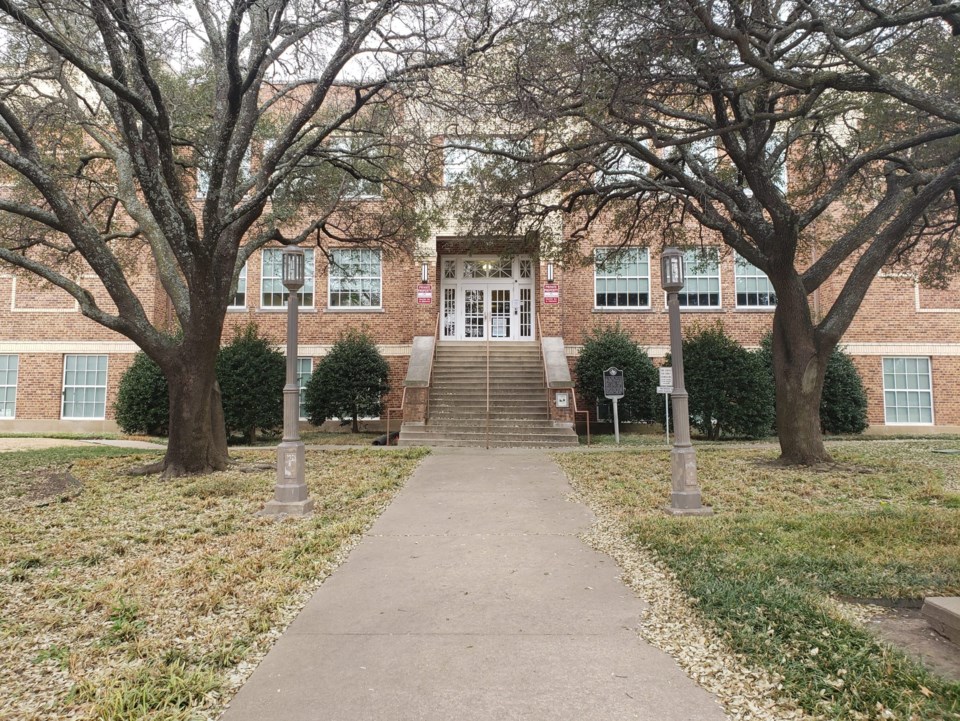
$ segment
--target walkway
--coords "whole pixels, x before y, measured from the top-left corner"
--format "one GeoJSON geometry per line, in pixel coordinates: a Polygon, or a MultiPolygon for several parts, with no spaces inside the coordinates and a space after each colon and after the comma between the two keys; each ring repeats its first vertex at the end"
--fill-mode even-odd
{"type": "Polygon", "coordinates": [[[641,641],[633,630],[644,607],[618,579],[619,571],[612,559],[588,548],[576,535],[591,523],[590,511],[567,498],[571,488],[544,452],[452,449],[431,454],[344,564],[320,588],[232,702],[221,721],[408,721],[591,720],[720,721],[726,718],[713,698],[687,678],[669,657],[641,641]]]}

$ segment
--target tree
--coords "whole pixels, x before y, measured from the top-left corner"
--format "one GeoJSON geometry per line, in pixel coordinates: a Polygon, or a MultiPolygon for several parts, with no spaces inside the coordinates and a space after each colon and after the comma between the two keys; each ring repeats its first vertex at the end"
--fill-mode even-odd
{"type": "Polygon", "coordinates": [[[378,350],[372,338],[362,331],[351,329],[340,336],[329,353],[320,360],[306,387],[305,404],[308,417],[311,423],[319,426],[327,420],[335,418],[352,420],[352,432],[359,432],[359,421],[360,417],[379,416],[383,410],[383,398],[389,391],[388,379],[390,366],[378,350]]]}
{"type": "Polygon", "coordinates": [[[598,326],[585,335],[581,351],[575,365],[576,387],[581,397],[595,406],[605,401],[603,386],[603,372],[612,366],[624,371],[625,396],[617,402],[619,420],[628,422],[653,420],[656,416],[655,406],[657,373],[647,353],[630,337],[629,333],[618,325],[610,327],[598,326]]]}
{"type": "Polygon", "coordinates": [[[715,440],[724,435],[746,436],[755,438],[768,435],[772,430],[774,411],[773,388],[767,367],[759,353],[749,351],[725,334],[722,324],[718,323],[710,327],[695,328],[687,332],[683,341],[684,373],[685,386],[689,396],[689,410],[692,422],[708,439],[715,440]]]}
{"type": "Polygon", "coordinates": [[[115,405],[115,419],[121,430],[129,434],[145,434],[163,436],[167,434],[169,422],[169,395],[168,384],[159,367],[145,353],[139,352],[134,357],[133,362],[121,378],[115,405]]]}
{"type": "Polygon", "coordinates": [[[406,0],[340,0],[306,4],[281,0],[206,0],[180,5],[154,1],[0,0],[0,85],[0,171],[7,186],[0,201],[0,261],[41,276],[75,297],[83,315],[134,341],[161,369],[170,387],[170,438],[162,468],[166,476],[223,469],[228,460],[216,361],[227,306],[245,260],[265,243],[353,242],[406,249],[423,232],[420,193],[431,177],[415,153],[404,153],[437,68],[461,64],[494,45],[503,29],[515,21],[519,10],[483,0],[425,3],[406,0]],[[173,323],[151,310],[156,292],[150,278],[157,277],[173,308],[173,323]],[[379,184],[382,203],[358,202],[358,184],[379,184]]]}
{"type": "Polygon", "coordinates": [[[256,324],[250,323],[237,329],[233,340],[221,349],[217,361],[217,374],[222,391],[224,416],[227,434],[237,431],[251,444],[255,441],[257,430],[270,430],[280,427],[283,422],[283,389],[285,382],[285,360],[283,355],[271,346],[267,339],[259,335],[256,324]]]}
{"type": "Polygon", "coordinates": [[[486,193],[470,209],[484,231],[539,230],[571,255],[591,227],[599,223],[621,243],[726,244],[743,264],[751,264],[767,275],[775,291],[773,355],[781,461],[803,465],[829,459],[821,437],[819,410],[828,359],[857,311],[873,279],[887,263],[910,263],[924,279],[934,281],[960,266],[956,240],[960,191],[960,46],[949,30],[959,27],[960,7],[955,3],[895,3],[685,0],[679,3],[557,0],[541,6],[538,29],[517,40],[517,61],[488,74],[491,89],[503,100],[504,116],[542,138],[539,150],[514,159],[536,165],[534,180],[511,195],[486,193]],[[558,213],[572,218],[574,229],[560,239],[552,229],[558,213]],[[811,296],[820,295],[819,311],[811,307],[811,296]]]}

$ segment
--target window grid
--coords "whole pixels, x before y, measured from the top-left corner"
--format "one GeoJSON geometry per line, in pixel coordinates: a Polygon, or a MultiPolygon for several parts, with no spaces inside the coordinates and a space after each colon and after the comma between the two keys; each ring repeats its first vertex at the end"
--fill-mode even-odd
{"type": "Polygon", "coordinates": [[[933,424],[932,389],[930,359],[925,357],[896,357],[883,359],[883,376],[885,419],[886,424],[933,424]]]}
{"type": "Polygon", "coordinates": [[[766,274],[738,255],[735,260],[736,307],[765,307],[772,308],[776,306],[777,300],[772,284],[766,274]]]}
{"type": "Polygon", "coordinates": [[[245,263],[238,277],[237,286],[236,291],[228,308],[235,309],[246,309],[247,273],[247,264],[245,263]]]}
{"type": "Polygon", "coordinates": [[[312,375],[312,367],[313,363],[312,358],[297,358],[297,382],[299,390],[299,418],[301,421],[308,420],[306,408],[306,387],[309,382],[312,375]]]}
{"type": "Polygon", "coordinates": [[[361,249],[333,249],[331,253],[331,261],[329,271],[329,307],[352,308],[382,308],[382,279],[381,254],[379,250],[361,249]]]}
{"type": "Polygon", "coordinates": [[[721,307],[720,290],[719,252],[715,249],[696,249],[684,251],[685,284],[678,296],[680,308],[717,308],[721,307]]]}
{"type": "Polygon", "coordinates": [[[16,394],[18,378],[18,355],[0,355],[0,417],[7,418],[15,418],[16,394]]]}
{"type": "MultiPolygon", "coordinates": [[[[287,308],[287,291],[282,282],[282,249],[263,249],[261,257],[262,262],[261,283],[261,308],[287,308]]],[[[299,306],[311,308],[314,306],[314,249],[304,249],[305,261],[305,278],[304,285],[298,292],[299,306]]]]}
{"type": "Polygon", "coordinates": [[[66,355],[64,365],[62,419],[94,419],[101,420],[105,418],[105,408],[107,377],[107,355],[66,355]]]}
{"type": "Polygon", "coordinates": [[[595,308],[649,308],[649,254],[646,248],[605,249],[595,249],[595,308]]]}

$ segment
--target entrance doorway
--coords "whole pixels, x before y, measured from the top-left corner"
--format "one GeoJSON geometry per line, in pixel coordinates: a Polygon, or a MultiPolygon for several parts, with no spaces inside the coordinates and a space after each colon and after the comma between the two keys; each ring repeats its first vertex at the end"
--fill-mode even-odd
{"type": "Polygon", "coordinates": [[[533,309],[533,261],[528,257],[505,258],[474,256],[446,256],[441,259],[442,340],[485,340],[489,334],[491,341],[532,340],[534,336],[533,309]]]}

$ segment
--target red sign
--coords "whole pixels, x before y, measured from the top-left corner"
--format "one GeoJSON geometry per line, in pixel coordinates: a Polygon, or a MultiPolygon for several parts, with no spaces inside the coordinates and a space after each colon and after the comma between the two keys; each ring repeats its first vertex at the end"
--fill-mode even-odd
{"type": "Polygon", "coordinates": [[[556,283],[546,283],[544,286],[544,304],[559,304],[559,285],[556,283]]]}
{"type": "Polygon", "coordinates": [[[417,300],[418,304],[432,304],[432,284],[419,284],[417,288],[417,300]]]}

